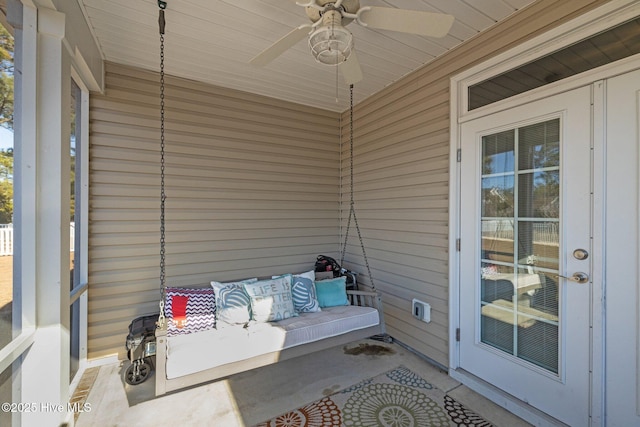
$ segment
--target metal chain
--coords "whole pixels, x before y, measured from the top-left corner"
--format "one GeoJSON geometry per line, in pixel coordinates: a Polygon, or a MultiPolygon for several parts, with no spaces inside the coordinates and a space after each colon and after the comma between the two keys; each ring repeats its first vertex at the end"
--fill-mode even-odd
{"type": "Polygon", "coordinates": [[[353,86],[351,83],[350,88],[350,180],[350,206],[349,213],[343,246],[342,250],[341,255],[340,265],[343,265],[344,261],[349,234],[352,216],[354,211],[353,207],[354,205],[353,178],[353,86]]]}
{"type": "Polygon", "coordinates": [[[360,244],[368,275],[371,283],[372,290],[375,291],[375,286],[367,256],[362,236],[355,211],[354,192],[354,156],[353,143],[354,139],[353,134],[353,112],[354,108],[353,95],[353,83],[350,86],[350,206],[349,215],[341,257],[341,266],[343,263],[347,245],[351,220],[353,218],[360,244]]]}
{"type": "Polygon", "coordinates": [[[159,20],[160,46],[160,120],[161,124],[160,129],[160,184],[161,192],[160,215],[160,299],[159,308],[160,310],[158,323],[161,328],[165,322],[164,310],[166,270],[165,251],[165,202],[166,198],[165,187],[165,100],[164,51],[164,31],[165,27],[164,10],[166,7],[166,3],[162,1],[158,1],[159,9],[159,20]]]}

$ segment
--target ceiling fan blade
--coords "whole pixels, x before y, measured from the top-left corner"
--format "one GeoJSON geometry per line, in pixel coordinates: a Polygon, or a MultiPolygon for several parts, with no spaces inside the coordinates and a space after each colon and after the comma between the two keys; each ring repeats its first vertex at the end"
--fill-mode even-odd
{"type": "Polygon", "coordinates": [[[355,53],[355,51],[352,51],[348,59],[344,62],[339,65],[339,67],[347,84],[355,84],[363,79],[362,71],[359,62],[355,53]]]}
{"type": "Polygon", "coordinates": [[[419,11],[380,7],[363,7],[360,17],[360,21],[366,25],[375,28],[414,34],[431,37],[443,37],[448,34],[454,20],[454,16],[446,14],[434,13],[419,11]]]}
{"type": "Polygon", "coordinates": [[[265,66],[297,43],[305,38],[309,32],[310,25],[301,25],[291,31],[269,47],[264,50],[250,61],[250,64],[257,66],[265,66]]]}

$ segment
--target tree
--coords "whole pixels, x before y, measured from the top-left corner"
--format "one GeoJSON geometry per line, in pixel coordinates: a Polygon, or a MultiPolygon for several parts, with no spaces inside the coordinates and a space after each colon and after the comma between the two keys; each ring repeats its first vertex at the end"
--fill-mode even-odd
{"type": "Polygon", "coordinates": [[[0,126],[12,129],[13,125],[14,97],[14,39],[4,27],[0,25],[0,126]]]}
{"type": "Polygon", "coordinates": [[[13,149],[9,149],[5,151],[0,150],[0,224],[5,224],[12,223],[13,213],[13,149]]]}
{"type": "MultiPolygon", "coordinates": [[[[0,126],[13,130],[14,92],[14,40],[10,33],[0,24],[0,126]]],[[[10,148],[5,151],[0,149],[0,224],[7,224],[12,222],[13,216],[13,149],[10,148]]]]}
{"type": "Polygon", "coordinates": [[[11,182],[7,181],[0,181],[0,224],[8,224],[12,223],[13,213],[13,186],[11,182]]]}

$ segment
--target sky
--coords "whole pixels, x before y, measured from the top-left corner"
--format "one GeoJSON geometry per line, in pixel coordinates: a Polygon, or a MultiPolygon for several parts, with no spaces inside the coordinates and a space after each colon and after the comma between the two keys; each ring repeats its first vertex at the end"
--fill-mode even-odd
{"type": "Polygon", "coordinates": [[[7,129],[3,127],[0,127],[0,150],[5,150],[8,148],[13,148],[13,131],[7,129]]]}

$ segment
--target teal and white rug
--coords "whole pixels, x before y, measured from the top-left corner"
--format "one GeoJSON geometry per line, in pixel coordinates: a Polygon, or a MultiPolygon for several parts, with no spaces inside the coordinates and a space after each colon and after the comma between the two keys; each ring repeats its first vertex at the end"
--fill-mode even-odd
{"type": "Polygon", "coordinates": [[[364,381],[314,402],[259,424],[255,427],[336,427],[347,426],[370,427],[380,426],[389,427],[465,426],[490,427],[491,424],[404,366],[398,368],[364,381]]]}

